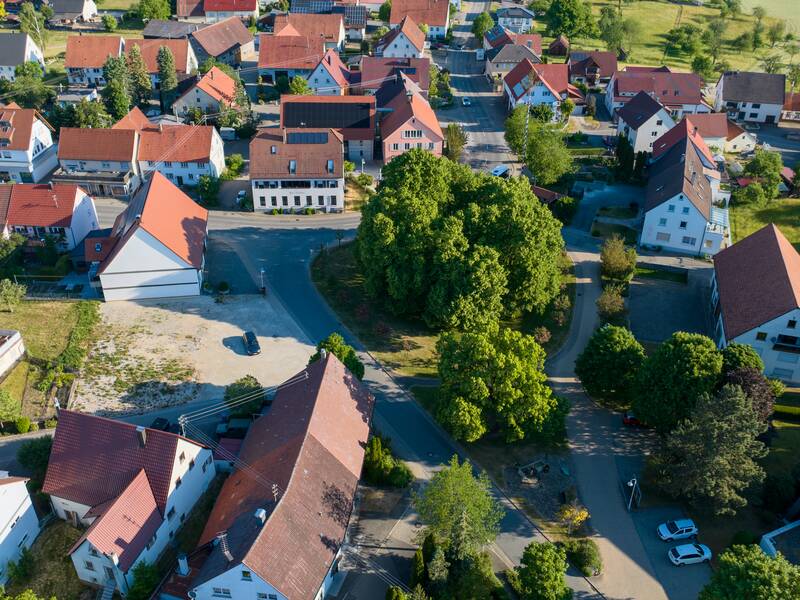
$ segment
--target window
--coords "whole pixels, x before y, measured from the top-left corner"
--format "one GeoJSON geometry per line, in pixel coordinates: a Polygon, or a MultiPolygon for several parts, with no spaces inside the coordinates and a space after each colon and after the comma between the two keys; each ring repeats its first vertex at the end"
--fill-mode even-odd
{"type": "Polygon", "coordinates": [[[319,206],[323,206],[324,204],[324,196],[320,195],[319,197],[318,195],[318,204],[319,206]]]}
{"type": "Polygon", "coordinates": [[[282,205],[284,206],[288,206],[288,198],[287,196],[283,196],[281,197],[282,205]]]}
{"type": "Polygon", "coordinates": [[[306,204],[307,206],[311,206],[312,204],[312,196],[308,195],[306,197],[306,204]]]}
{"type": "Polygon", "coordinates": [[[784,352],[778,352],[777,359],[778,362],[796,364],[800,358],[800,355],[792,353],[784,352]]]}
{"type": "Polygon", "coordinates": [[[276,154],[277,152],[277,147],[273,145],[271,147],[271,154],[276,154]]]}
{"type": "Polygon", "coordinates": [[[687,222],[685,221],[681,221],[679,227],[682,229],[686,229],[687,227],[687,222]]]}
{"type": "Polygon", "coordinates": [[[668,205],[668,212],[675,212],[675,205],[668,205]]]}
{"type": "Polygon", "coordinates": [[[189,166],[188,162],[181,162],[180,164],[181,168],[189,168],[189,166]]]}
{"type": "Polygon", "coordinates": [[[176,489],[180,487],[182,483],[182,478],[180,477],[179,476],[176,480],[175,485],[176,489]]]}
{"type": "Polygon", "coordinates": [[[299,195],[295,195],[297,196],[294,196],[294,205],[296,206],[300,206],[301,204],[301,198],[299,195]]]}
{"type": "Polygon", "coordinates": [[[705,240],[704,245],[705,248],[712,248],[713,244],[713,241],[711,240],[705,240]]]}
{"type": "Polygon", "coordinates": [[[421,138],[423,134],[424,133],[420,130],[408,130],[403,132],[403,137],[406,138],[421,138]]]}
{"type": "Polygon", "coordinates": [[[779,379],[790,379],[793,375],[793,371],[789,369],[774,368],[772,372],[772,376],[779,379]]]}
{"type": "Polygon", "coordinates": [[[657,131],[652,131],[651,133],[651,137],[657,137],[659,132],[657,131]]]}
{"type": "Polygon", "coordinates": [[[787,328],[791,329],[795,329],[797,325],[797,321],[793,319],[791,320],[789,320],[787,324],[787,328]]]}
{"type": "Polygon", "coordinates": [[[754,109],[759,109],[761,105],[760,103],[752,103],[751,106],[754,109]]]}
{"type": "Polygon", "coordinates": [[[100,243],[95,243],[94,250],[98,253],[102,251],[102,244],[100,243]]]}
{"type": "Polygon", "coordinates": [[[689,245],[693,246],[696,245],[696,238],[688,236],[683,236],[682,239],[682,243],[685,245],[689,245]]]}
{"type": "Polygon", "coordinates": [[[174,507],[173,507],[168,511],[167,515],[167,519],[171,521],[174,517],[176,512],[174,507]]]}
{"type": "Polygon", "coordinates": [[[179,463],[182,464],[183,464],[186,458],[185,452],[181,452],[181,453],[179,456],[179,463]]]}
{"type": "Polygon", "coordinates": [[[683,207],[682,208],[682,214],[689,214],[689,207],[687,206],[683,207]]]}
{"type": "Polygon", "coordinates": [[[665,218],[660,218],[659,221],[659,226],[663,227],[667,225],[667,219],[665,218]]]}
{"type": "Polygon", "coordinates": [[[407,150],[409,150],[411,146],[410,147],[410,143],[405,143],[404,145],[404,149],[407,150]]]}
{"type": "Polygon", "coordinates": [[[330,202],[332,206],[336,206],[337,204],[337,200],[336,196],[331,196],[330,198],[330,202]]]}
{"type": "Polygon", "coordinates": [[[84,566],[87,570],[92,571],[96,570],[92,562],[87,560],[85,561],[84,562],[84,566]]]}
{"type": "Polygon", "coordinates": [[[395,151],[399,150],[399,144],[397,143],[393,143],[392,146],[392,150],[395,151]]]}
{"type": "Polygon", "coordinates": [[[273,196],[271,198],[271,205],[273,206],[277,206],[277,197],[273,196]]]}
{"type": "Polygon", "coordinates": [[[755,119],[759,116],[758,115],[757,113],[750,113],[748,118],[755,119]]]}
{"type": "Polygon", "coordinates": [[[232,598],[231,594],[230,589],[226,588],[221,588],[214,587],[212,590],[212,596],[222,598],[232,598]]]}
{"type": "Polygon", "coordinates": [[[182,513],[180,517],[180,522],[182,523],[184,522],[186,518],[186,514],[184,513],[182,513]]]}
{"type": "Polygon", "coordinates": [[[293,174],[297,173],[296,172],[296,160],[290,160],[289,163],[289,172],[293,174]]]}
{"type": "Polygon", "coordinates": [[[767,334],[766,332],[758,331],[756,335],[756,340],[759,341],[765,341],[767,338],[767,334]]]}
{"type": "Polygon", "coordinates": [[[164,161],[164,166],[167,167],[172,167],[172,162],[170,161],[164,161]]]}
{"type": "MultiPolygon", "coordinates": [[[[659,119],[656,123],[657,126],[662,126],[663,124],[663,120],[659,119]]],[[[655,133],[652,135],[656,135],[655,133]]]]}
{"type": "Polygon", "coordinates": [[[242,580],[247,581],[252,581],[251,571],[244,570],[241,572],[242,580]]]}
{"type": "Polygon", "coordinates": [[[98,552],[95,548],[90,546],[89,549],[89,554],[92,556],[99,557],[99,553],[98,552]]]}
{"type": "Polygon", "coordinates": [[[330,159],[328,160],[327,161],[327,172],[329,173],[333,173],[334,171],[334,160],[330,159]]]}
{"type": "Polygon", "coordinates": [[[108,162],[102,162],[101,164],[103,168],[110,168],[110,163],[108,162]]]}
{"type": "Polygon", "coordinates": [[[656,240],[658,241],[669,242],[670,240],[671,235],[668,233],[663,232],[659,232],[656,236],[656,240]]]}
{"type": "Polygon", "coordinates": [[[155,543],[157,538],[157,534],[154,534],[153,536],[148,542],[145,549],[150,550],[155,543]]]}

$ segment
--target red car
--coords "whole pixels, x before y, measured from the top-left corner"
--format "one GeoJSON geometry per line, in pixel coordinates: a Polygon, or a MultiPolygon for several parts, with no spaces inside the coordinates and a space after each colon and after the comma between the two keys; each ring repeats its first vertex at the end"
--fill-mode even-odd
{"type": "Polygon", "coordinates": [[[642,427],[643,425],[641,422],[632,411],[626,411],[623,415],[622,421],[625,426],[634,427],[642,427]]]}

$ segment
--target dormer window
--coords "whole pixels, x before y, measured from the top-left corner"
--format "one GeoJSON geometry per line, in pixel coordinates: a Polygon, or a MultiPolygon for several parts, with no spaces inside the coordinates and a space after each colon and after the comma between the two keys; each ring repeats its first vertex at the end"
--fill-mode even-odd
{"type": "Polygon", "coordinates": [[[334,160],[330,159],[327,162],[327,167],[328,173],[333,173],[334,171],[334,160]]]}
{"type": "Polygon", "coordinates": [[[276,154],[277,152],[277,147],[274,145],[272,145],[271,148],[271,154],[276,154]]]}
{"type": "Polygon", "coordinates": [[[96,253],[100,253],[102,250],[102,244],[100,243],[95,243],[94,248],[94,249],[96,253]]]}
{"type": "Polygon", "coordinates": [[[296,173],[296,160],[290,160],[289,163],[289,171],[292,175],[296,173]]]}

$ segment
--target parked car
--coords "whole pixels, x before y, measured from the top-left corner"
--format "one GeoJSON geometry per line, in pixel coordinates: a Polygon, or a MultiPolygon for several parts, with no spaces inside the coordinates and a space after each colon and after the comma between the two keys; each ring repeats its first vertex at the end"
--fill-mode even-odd
{"type": "Polygon", "coordinates": [[[462,98],[462,105],[466,107],[472,106],[471,105],[471,101],[470,97],[465,96],[463,97],[462,98]]]}
{"type": "Polygon", "coordinates": [[[641,422],[632,411],[626,411],[623,415],[622,421],[625,426],[634,427],[640,427],[644,425],[641,422]]]}
{"type": "Polygon", "coordinates": [[[510,177],[511,173],[510,168],[506,165],[499,165],[491,170],[491,175],[498,177],[505,178],[510,177]]]}
{"type": "Polygon", "coordinates": [[[671,562],[677,566],[682,566],[690,564],[704,563],[711,562],[712,554],[709,548],[704,544],[687,544],[674,547],[668,551],[668,556],[671,562]]]}
{"type": "Polygon", "coordinates": [[[664,541],[670,541],[697,537],[698,529],[691,519],[680,519],[678,520],[670,521],[660,524],[657,528],[657,534],[660,539],[664,541]]]}
{"type": "Polygon", "coordinates": [[[245,190],[241,190],[237,193],[235,201],[237,205],[239,205],[246,199],[247,195],[247,191],[245,190]]]}
{"type": "Polygon", "coordinates": [[[251,356],[260,354],[261,351],[259,343],[254,332],[250,331],[245,331],[242,336],[244,344],[247,354],[251,356]]]}

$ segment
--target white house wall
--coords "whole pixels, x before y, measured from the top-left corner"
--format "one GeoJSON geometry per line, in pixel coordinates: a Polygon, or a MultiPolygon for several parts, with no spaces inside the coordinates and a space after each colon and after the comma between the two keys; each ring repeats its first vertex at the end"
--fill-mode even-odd
{"type": "Polygon", "coordinates": [[[0,542],[0,585],[5,584],[8,578],[7,567],[8,563],[16,561],[19,557],[23,548],[29,548],[40,532],[39,522],[24,480],[0,486],[0,542]]]}
{"type": "Polygon", "coordinates": [[[343,91],[339,84],[335,82],[330,74],[321,62],[310,74],[308,80],[308,84],[314,91],[316,95],[342,95],[343,91]]]}
{"type": "Polygon", "coordinates": [[[676,125],[666,110],[662,109],[651,117],[637,129],[633,129],[620,117],[618,124],[618,133],[626,134],[633,148],[634,152],[652,152],[654,141],[658,139],[676,125]]]}
{"type": "Polygon", "coordinates": [[[220,112],[221,108],[220,102],[209,95],[204,91],[195,86],[183,96],[176,101],[173,106],[179,115],[186,115],[190,109],[199,108],[205,114],[211,114],[220,112]]]}
{"type": "Polygon", "coordinates": [[[88,233],[99,228],[98,221],[99,221],[94,203],[92,198],[78,188],[72,216],[71,229],[74,240],[69,249],[73,249],[75,245],[81,243],[88,233]]]}
{"type": "MultiPolygon", "coordinates": [[[[21,334],[17,331],[5,342],[0,350],[0,378],[17,363],[17,361],[23,357],[25,352],[25,346],[21,334]]],[[[0,562],[0,566],[2,566],[3,562],[0,562]]],[[[3,522],[0,518],[0,524],[3,522]]]]}
{"type": "Polygon", "coordinates": [[[388,58],[423,58],[423,50],[419,50],[412,44],[404,33],[399,33],[393,41],[384,48],[381,56],[388,58]]]}
{"type": "Polygon", "coordinates": [[[736,337],[731,341],[749,345],[758,353],[765,365],[764,373],[767,377],[776,378],[791,384],[800,383],[800,354],[780,351],[773,349],[774,340],[780,334],[796,337],[800,336],[800,310],[796,309],[736,337]],[[796,322],[795,328],[791,329],[787,326],[791,320],[796,322]],[[764,340],[758,340],[758,333],[766,334],[764,340]]]}
{"type": "Polygon", "coordinates": [[[720,248],[721,236],[711,236],[707,234],[706,229],[707,221],[697,208],[681,193],[650,210],[645,215],[640,244],[647,246],[657,246],[681,253],[694,255],[705,254],[714,255],[720,248]],[[687,223],[685,228],[680,228],[681,222],[687,223]],[[706,244],[707,240],[711,240],[711,245],[706,244]],[[690,238],[685,243],[684,238],[690,238]]]}
{"type": "Polygon", "coordinates": [[[248,567],[243,564],[239,563],[216,577],[194,588],[195,600],[211,600],[228,599],[240,600],[262,598],[273,600],[290,600],[261,578],[248,567]],[[242,571],[250,571],[250,580],[245,580],[242,576],[242,571]],[[258,594],[265,594],[259,597],[258,594]]]}
{"type": "Polygon", "coordinates": [[[91,507],[89,506],[51,495],[50,497],[53,510],[60,519],[71,522],[67,515],[67,510],[76,514],[80,523],[87,526],[93,522],[94,518],[84,518],[84,516],[91,507]]]}

